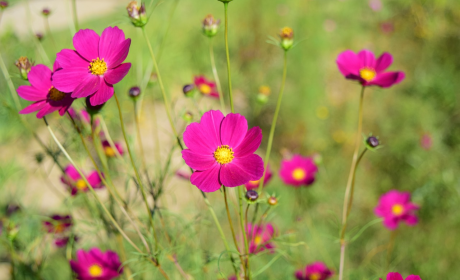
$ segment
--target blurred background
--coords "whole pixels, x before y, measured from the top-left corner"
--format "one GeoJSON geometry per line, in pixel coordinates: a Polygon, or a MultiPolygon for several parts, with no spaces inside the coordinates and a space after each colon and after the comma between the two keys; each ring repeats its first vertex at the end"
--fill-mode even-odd
{"type": "MultiPolygon", "coordinates": [[[[407,78],[401,83],[388,89],[367,88],[365,94],[363,134],[378,135],[384,148],[366,154],[357,172],[355,200],[350,218],[348,238],[357,237],[347,248],[346,279],[377,279],[392,271],[419,275],[424,279],[456,279],[460,272],[460,214],[458,207],[460,200],[460,98],[460,2],[455,0],[283,0],[235,0],[229,4],[229,38],[236,111],[246,116],[250,125],[262,127],[264,139],[258,153],[264,156],[267,138],[281,81],[283,53],[279,47],[266,43],[270,36],[275,38],[283,26],[293,27],[296,45],[288,54],[288,71],[285,93],[275,137],[270,165],[276,176],[267,187],[268,194],[275,193],[280,199],[279,206],[267,217],[278,229],[275,254],[264,253],[253,258],[254,272],[270,264],[256,279],[293,279],[294,271],[313,261],[322,261],[337,272],[340,250],[338,241],[344,193],[354,145],[360,86],[342,77],[335,63],[338,54],[345,50],[370,49],[378,56],[383,52],[390,52],[395,58],[390,70],[403,70],[407,78]],[[421,206],[419,223],[416,227],[399,226],[391,255],[387,250],[391,234],[377,219],[373,212],[379,196],[391,189],[411,192],[413,201],[421,206]],[[280,160],[293,154],[314,156],[320,163],[316,182],[309,188],[294,189],[283,184],[278,175],[280,160]],[[272,92],[266,105],[256,100],[261,85],[269,86],[272,92]]],[[[212,279],[231,274],[231,266],[218,260],[223,249],[216,229],[197,189],[175,175],[176,170],[187,171],[172,136],[148,50],[140,30],[132,26],[125,9],[129,1],[114,0],[96,1],[76,0],[80,28],[94,29],[99,35],[106,26],[119,26],[132,41],[128,59],[133,65],[127,77],[114,87],[120,98],[132,146],[136,147],[133,105],[127,94],[130,87],[139,85],[143,90],[143,109],[140,123],[148,166],[152,176],[171,154],[171,166],[161,204],[165,209],[168,229],[177,242],[174,249],[185,271],[197,279],[212,279]],[[160,144],[155,141],[154,130],[160,133],[160,144]],[[161,147],[158,161],[158,143],[161,147]]],[[[19,120],[4,75],[0,79],[0,196],[1,216],[16,222],[18,246],[24,255],[24,279],[69,279],[70,273],[64,251],[50,245],[38,252],[31,244],[49,240],[41,226],[44,216],[69,213],[82,205],[82,197],[71,198],[60,181],[61,171],[46,157],[42,161],[43,151],[19,120]],[[42,278],[30,278],[28,272],[41,270],[42,278]],[[11,205],[19,205],[21,210],[10,213],[11,205]]],[[[199,112],[192,101],[184,97],[181,86],[191,83],[196,75],[212,76],[209,54],[209,39],[202,34],[201,22],[208,13],[223,21],[223,4],[215,0],[147,0],[149,19],[146,31],[158,57],[162,76],[174,107],[175,122],[182,133],[186,125],[182,117],[186,111],[193,112],[194,121],[199,121],[199,112]]],[[[72,48],[73,25],[70,1],[16,1],[3,10],[0,25],[0,52],[16,89],[24,84],[14,63],[20,56],[51,66],[57,52],[63,48],[72,48]],[[50,9],[48,30],[41,12],[44,7],[50,9]],[[37,40],[35,33],[42,33],[43,39],[37,40]]],[[[54,113],[48,120],[74,158],[90,171],[91,165],[69,120],[54,113]]],[[[97,246],[107,249],[115,247],[110,240],[99,239],[102,223],[76,215],[77,248],[97,246]]],[[[227,106],[228,102],[223,26],[213,41],[217,65],[227,106]]],[[[102,112],[114,140],[123,142],[115,101],[109,100],[102,112]]],[[[31,114],[25,118],[38,135],[53,151],[58,152],[42,121],[31,114]]],[[[227,233],[228,227],[220,191],[208,195],[227,233]]],[[[9,279],[8,247],[0,244],[0,279],[9,279]]],[[[219,109],[219,101],[203,98],[197,101],[200,110],[219,109]]],[[[118,182],[124,186],[126,169],[114,162],[118,182]]],[[[137,279],[146,272],[153,278],[157,272],[151,266],[139,265],[137,279]]],[[[165,270],[170,270],[172,279],[181,279],[171,264],[165,263],[165,270]]],[[[84,103],[79,100],[73,106],[83,108],[84,103]]],[[[28,103],[21,100],[22,109],[28,103]]],[[[2,238],[7,238],[3,229],[2,238]]]]}

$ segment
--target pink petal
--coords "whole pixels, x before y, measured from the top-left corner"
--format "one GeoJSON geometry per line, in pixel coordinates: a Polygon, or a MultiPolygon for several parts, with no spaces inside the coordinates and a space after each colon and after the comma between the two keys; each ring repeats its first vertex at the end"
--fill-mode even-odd
{"type": "Polygon", "coordinates": [[[221,184],[219,180],[219,172],[221,168],[219,164],[215,163],[213,167],[204,171],[197,171],[192,174],[190,179],[191,183],[204,192],[213,192],[218,190],[221,186],[221,184]]]}
{"type": "Polygon", "coordinates": [[[51,87],[51,71],[47,66],[40,64],[32,67],[28,75],[28,79],[30,83],[34,88],[48,92],[48,91],[51,87]]]}
{"type": "Polygon", "coordinates": [[[56,107],[52,106],[48,103],[46,103],[46,104],[37,114],[37,118],[42,118],[46,115],[50,114],[59,109],[59,107],[56,107]]]}
{"type": "Polygon", "coordinates": [[[374,70],[378,73],[382,72],[388,68],[392,63],[393,62],[393,58],[392,55],[386,52],[379,57],[375,64],[375,68],[374,70]]]}
{"type": "Polygon", "coordinates": [[[104,81],[101,81],[100,86],[97,92],[90,96],[90,102],[92,106],[100,105],[106,102],[113,96],[114,92],[113,86],[108,84],[104,81]]]}
{"type": "Polygon", "coordinates": [[[210,110],[203,115],[201,119],[200,123],[193,123],[187,126],[186,130],[183,135],[184,142],[187,147],[196,153],[205,154],[210,154],[214,153],[217,147],[221,145],[220,138],[220,128],[222,121],[224,118],[223,114],[217,110],[210,110]]]}
{"type": "Polygon", "coordinates": [[[93,171],[88,177],[87,175],[87,179],[90,184],[94,189],[101,188],[102,181],[97,172],[98,171],[93,171]]]}
{"type": "Polygon", "coordinates": [[[405,77],[405,76],[404,72],[387,72],[383,73],[377,74],[376,78],[369,83],[369,85],[375,85],[379,86],[383,88],[387,88],[402,81],[405,77]]]}
{"type": "Polygon", "coordinates": [[[65,174],[74,181],[75,181],[81,178],[81,177],[76,168],[72,165],[68,165],[65,169],[65,174]]]}
{"type": "Polygon", "coordinates": [[[59,111],[60,116],[63,116],[69,109],[72,104],[73,103],[68,103],[68,104],[60,108],[59,111]]]}
{"type": "Polygon", "coordinates": [[[129,50],[130,43],[130,39],[125,40],[125,36],[123,31],[117,27],[107,27],[101,35],[99,46],[99,56],[101,59],[104,58],[104,60],[107,64],[108,68],[112,68],[117,66],[125,60],[129,50]]]}
{"type": "Polygon", "coordinates": [[[221,129],[221,141],[223,145],[227,145],[231,148],[237,148],[242,141],[246,135],[248,130],[248,126],[247,121],[244,116],[239,114],[229,113],[222,122],[221,129]]]}
{"type": "Polygon", "coordinates": [[[371,51],[367,50],[363,50],[358,53],[358,56],[360,60],[360,68],[368,67],[370,68],[374,68],[375,66],[375,57],[373,53],[371,51]]]}
{"type": "Polygon", "coordinates": [[[115,68],[111,69],[110,69],[104,74],[104,78],[107,83],[110,84],[116,84],[122,80],[127,74],[129,71],[131,67],[131,63],[124,63],[115,68]]]}
{"type": "Polygon", "coordinates": [[[415,215],[409,214],[405,219],[405,223],[410,226],[415,226],[418,222],[418,217],[415,215]]]}
{"type": "Polygon", "coordinates": [[[387,228],[391,230],[395,230],[398,226],[398,220],[392,217],[386,217],[383,222],[383,223],[387,228]]]}
{"type": "Polygon", "coordinates": [[[405,280],[422,280],[420,276],[416,275],[411,275],[407,276],[405,280]]]}
{"type": "Polygon", "coordinates": [[[99,88],[101,83],[102,77],[87,73],[84,77],[78,86],[73,91],[71,96],[74,98],[81,98],[86,97],[96,92],[99,88]]]}
{"type": "Polygon", "coordinates": [[[242,185],[246,183],[251,180],[258,180],[262,177],[264,168],[263,165],[263,161],[260,156],[254,154],[247,157],[241,158],[236,158],[230,163],[222,165],[220,176],[220,179],[223,185],[227,187],[234,187],[242,185]]]}
{"type": "Polygon", "coordinates": [[[182,151],[182,156],[187,165],[191,168],[195,170],[200,170],[200,171],[209,169],[210,168],[214,165],[216,161],[213,156],[212,154],[207,154],[207,155],[195,153],[188,149],[186,149],[182,151]]]}
{"type": "Polygon", "coordinates": [[[337,64],[339,69],[344,76],[347,76],[351,74],[355,75],[359,75],[360,65],[360,61],[357,55],[348,49],[347,51],[342,52],[338,57],[336,61],[337,64]]]}
{"type": "Polygon", "coordinates": [[[90,29],[83,29],[85,30],[80,30],[74,35],[73,40],[73,44],[77,52],[83,57],[87,60],[90,61],[97,58],[98,56],[99,41],[100,39],[99,35],[94,31],[90,29]]]}
{"type": "Polygon", "coordinates": [[[28,101],[37,101],[41,100],[46,99],[48,94],[48,90],[44,91],[45,90],[39,90],[31,86],[29,86],[21,85],[17,90],[18,95],[22,98],[28,101]]]}
{"type": "Polygon", "coordinates": [[[18,113],[22,114],[28,114],[37,111],[41,110],[45,105],[46,107],[46,100],[41,100],[43,101],[39,101],[32,104],[23,109],[18,113]]]}
{"type": "Polygon", "coordinates": [[[240,142],[239,146],[234,149],[234,153],[235,157],[245,157],[254,153],[259,147],[261,143],[262,137],[262,130],[258,127],[254,127],[247,131],[247,132],[245,137],[241,143],[240,142]]]}
{"type": "Polygon", "coordinates": [[[88,70],[83,68],[66,68],[57,71],[53,74],[52,81],[53,86],[62,92],[73,92],[78,85],[80,84],[84,77],[88,74],[88,70]]]}
{"type": "Polygon", "coordinates": [[[58,64],[60,68],[83,68],[87,70],[90,64],[90,62],[86,60],[82,57],[75,51],[70,49],[64,49],[57,53],[56,56],[56,61],[58,64]]]}
{"type": "Polygon", "coordinates": [[[57,60],[55,60],[55,62],[53,64],[53,72],[57,71],[57,70],[62,68],[59,64],[57,60]]]}
{"type": "Polygon", "coordinates": [[[395,272],[391,272],[387,274],[386,280],[403,280],[403,278],[399,273],[395,272]]]}

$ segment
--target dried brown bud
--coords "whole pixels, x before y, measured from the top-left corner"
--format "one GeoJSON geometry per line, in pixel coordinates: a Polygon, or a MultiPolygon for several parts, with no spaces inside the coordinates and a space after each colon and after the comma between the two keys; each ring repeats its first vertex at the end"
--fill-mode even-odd
{"type": "Polygon", "coordinates": [[[214,15],[208,14],[203,21],[203,31],[206,36],[211,37],[215,36],[217,33],[220,22],[220,20],[216,20],[213,16],[214,15]]]}
{"type": "Polygon", "coordinates": [[[27,76],[31,69],[31,68],[34,64],[33,62],[29,61],[27,57],[23,56],[21,56],[15,63],[16,67],[19,69],[21,76],[24,80],[28,80],[27,76]]]}

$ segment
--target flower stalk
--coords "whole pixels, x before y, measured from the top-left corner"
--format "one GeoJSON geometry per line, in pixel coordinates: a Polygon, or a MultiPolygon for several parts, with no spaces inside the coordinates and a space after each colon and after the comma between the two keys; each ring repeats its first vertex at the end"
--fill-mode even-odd
{"type": "Polygon", "coordinates": [[[229,51],[228,40],[228,2],[224,2],[225,20],[225,44],[226,52],[227,66],[228,80],[229,100],[230,100],[231,112],[234,113],[234,107],[233,100],[232,87],[231,78],[230,61],[229,51]]]}
{"type": "Polygon", "coordinates": [[[212,69],[214,78],[217,86],[219,97],[221,108],[222,113],[225,115],[225,105],[223,97],[223,93],[220,81],[217,70],[214,55],[214,51],[213,42],[214,42],[213,38],[210,38],[210,56],[212,69]]]}

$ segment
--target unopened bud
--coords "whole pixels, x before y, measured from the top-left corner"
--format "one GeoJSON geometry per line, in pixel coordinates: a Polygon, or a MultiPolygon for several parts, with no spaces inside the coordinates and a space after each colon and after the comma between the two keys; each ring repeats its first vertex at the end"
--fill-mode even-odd
{"type": "Polygon", "coordinates": [[[85,101],[86,105],[86,110],[90,115],[94,115],[99,113],[102,108],[105,104],[105,103],[98,105],[92,106],[90,100],[90,96],[88,96],[85,101]]]}
{"type": "Polygon", "coordinates": [[[44,157],[45,157],[43,153],[38,153],[36,154],[35,155],[35,159],[38,164],[42,163],[44,159],[44,157]]]}
{"type": "Polygon", "coordinates": [[[38,40],[41,41],[43,40],[44,35],[42,33],[38,32],[35,34],[35,35],[38,40]]]}
{"type": "Polygon", "coordinates": [[[9,217],[19,211],[20,211],[20,206],[16,204],[8,204],[6,208],[6,215],[9,217]]]}
{"type": "Polygon", "coordinates": [[[132,22],[134,26],[138,27],[142,27],[146,25],[147,21],[148,21],[145,8],[145,3],[141,3],[141,5],[139,8],[137,1],[131,1],[128,5],[126,9],[127,9],[128,15],[132,22]]]}
{"type": "Polygon", "coordinates": [[[293,46],[293,41],[294,33],[291,27],[284,27],[281,31],[279,35],[281,39],[281,41],[280,45],[283,49],[287,51],[288,50],[293,46]]]}
{"type": "Polygon", "coordinates": [[[140,88],[136,86],[130,88],[128,93],[131,98],[136,99],[140,96],[141,92],[140,88]]]}
{"type": "Polygon", "coordinates": [[[183,87],[183,91],[184,95],[188,97],[192,96],[195,89],[195,85],[193,84],[188,84],[184,86],[183,87]]]}
{"type": "Polygon", "coordinates": [[[257,101],[261,104],[266,104],[268,101],[271,90],[270,87],[266,86],[261,86],[260,85],[259,90],[257,97],[257,101]]]}
{"type": "Polygon", "coordinates": [[[367,138],[366,143],[368,147],[373,148],[377,148],[379,145],[380,144],[378,138],[373,136],[371,136],[367,138]]]}
{"type": "Polygon", "coordinates": [[[22,55],[15,63],[16,67],[19,69],[21,77],[25,80],[28,80],[28,73],[30,72],[31,68],[34,64],[33,62],[29,61],[27,57],[23,56],[22,55]]]}
{"type": "Polygon", "coordinates": [[[188,112],[185,112],[182,118],[188,123],[192,122],[193,120],[193,114],[191,112],[187,111],[188,112]]]}
{"type": "Polygon", "coordinates": [[[273,206],[277,205],[278,201],[278,199],[274,196],[270,196],[272,197],[269,197],[267,201],[269,205],[273,206]]]}
{"type": "Polygon", "coordinates": [[[8,7],[9,3],[6,1],[0,1],[0,9],[2,9],[2,10],[8,7]]]}
{"type": "Polygon", "coordinates": [[[209,37],[212,37],[216,35],[219,27],[220,21],[221,20],[217,20],[212,16],[214,15],[208,14],[203,21],[203,26],[202,24],[203,32],[204,34],[209,37]]]}
{"type": "Polygon", "coordinates": [[[246,199],[252,202],[256,201],[257,200],[259,196],[257,192],[258,191],[252,190],[248,190],[246,193],[246,199]]]}
{"type": "Polygon", "coordinates": [[[51,10],[48,8],[44,8],[42,11],[42,15],[45,16],[45,17],[50,15],[51,14],[51,10]]]}

